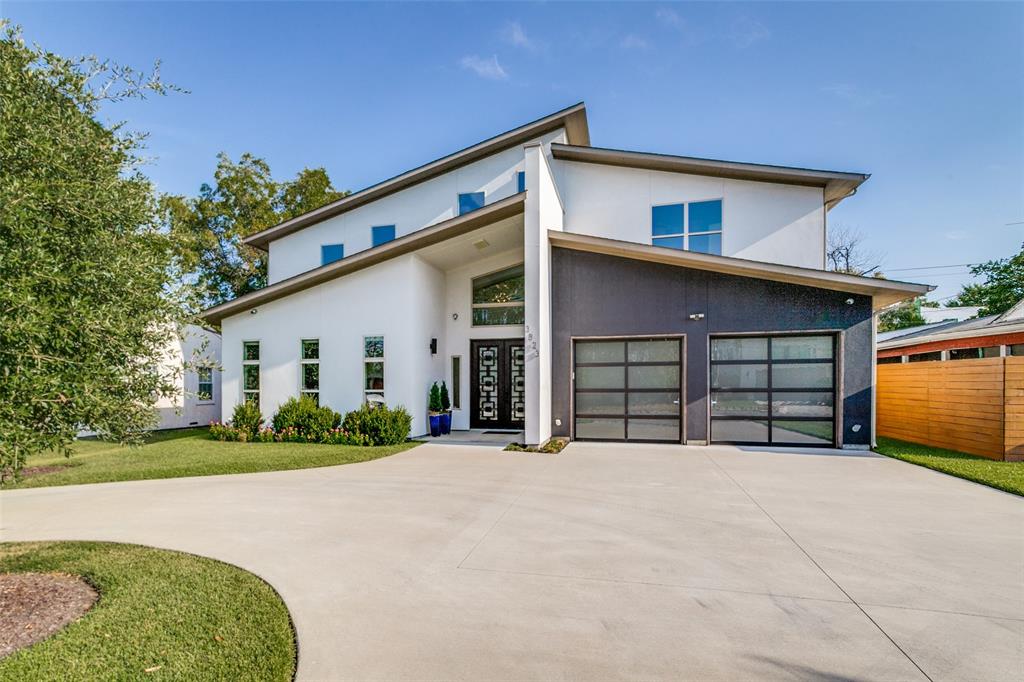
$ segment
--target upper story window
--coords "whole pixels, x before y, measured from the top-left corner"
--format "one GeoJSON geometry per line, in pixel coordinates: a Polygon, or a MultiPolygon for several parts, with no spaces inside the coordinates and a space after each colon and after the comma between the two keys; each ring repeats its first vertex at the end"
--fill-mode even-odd
{"type": "Polygon", "coordinates": [[[519,325],[525,322],[525,297],[524,268],[522,264],[514,267],[473,279],[472,326],[505,325],[519,325]]]}
{"type": "Polygon", "coordinates": [[[372,246],[375,247],[395,239],[395,225],[381,225],[371,227],[372,235],[372,246]]]}
{"type": "Polygon", "coordinates": [[[332,244],[330,245],[321,245],[321,264],[324,265],[340,260],[344,258],[344,244],[332,244]]]}
{"type": "Polygon", "coordinates": [[[485,202],[485,196],[484,192],[467,193],[459,194],[459,215],[473,211],[483,207],[485,202]]]}
{"type": "Polygon", "coordinates": [[[722,200],[717,200],[656,206],[652,207],[652,245],[718,255],[722,254],[722,200]]]}
{"type": "Polygon", "coordinates": [[[517,174],[517,192],[524,192],[526,188],[525,179],[525,171],[518,171],[517,174]]]}

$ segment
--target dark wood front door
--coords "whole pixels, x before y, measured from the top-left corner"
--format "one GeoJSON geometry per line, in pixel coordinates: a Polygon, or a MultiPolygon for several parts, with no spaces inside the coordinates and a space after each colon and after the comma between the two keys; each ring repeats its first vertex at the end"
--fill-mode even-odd
{"type": "Polygon", "coordinates": [[[523,429],[525,416],[525,362],[523,341],[512,339],[493,340],[471,340],[471,403],[470,428],[493,429],[523,429]]]}

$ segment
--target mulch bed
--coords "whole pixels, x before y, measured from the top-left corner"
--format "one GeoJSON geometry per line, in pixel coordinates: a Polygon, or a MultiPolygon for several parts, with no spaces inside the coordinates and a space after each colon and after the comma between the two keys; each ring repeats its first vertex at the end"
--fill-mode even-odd
{"type": "Polygon", "coordinates": [[[65,574],[21,573],[0,573],[0,658],[47,638],[83,615],[97,600],[99,596],[96,590],[79,577],[65,574]]]}

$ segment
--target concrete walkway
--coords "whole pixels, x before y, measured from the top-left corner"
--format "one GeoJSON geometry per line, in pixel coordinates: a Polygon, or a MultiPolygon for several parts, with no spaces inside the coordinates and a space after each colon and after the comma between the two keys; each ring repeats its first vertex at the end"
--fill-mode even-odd
{"type": "Polygon", "coordinates": [[[300,680],[366,679],[687,679],[1010,680],[1024,677],[1024,499],[907,464],[869,454],[744,452],[738,449],[573,444],[558,456],[510,453],[487,447],[430,445],[369,463],[302,471],[21,490],[1,493],[2,540],[89,539],[135,542],[195,552],[237,564],[266,578],[280,591],[294,616],[299,638],[300,680]]]}

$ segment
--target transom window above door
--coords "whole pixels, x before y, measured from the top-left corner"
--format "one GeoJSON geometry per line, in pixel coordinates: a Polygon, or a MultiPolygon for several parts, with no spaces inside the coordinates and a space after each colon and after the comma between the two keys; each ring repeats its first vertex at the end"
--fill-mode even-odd
{"type": "Polygon", "coordinates": [[[472,318],[472,326],[511,325],[522,325],[525,320],[525,289],[523,264],[473,279],[472,318]]]}
{"type": "Polygon", "coordinates": [[[722,254],[722,200],[705,201],[652,206],[652,245],[718,255],[722,254]]]}

